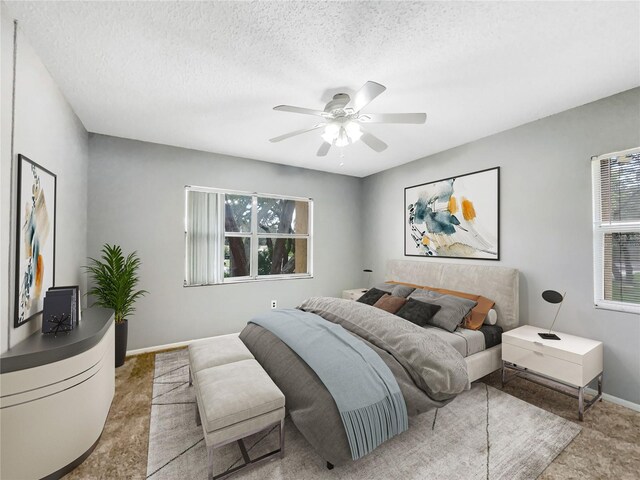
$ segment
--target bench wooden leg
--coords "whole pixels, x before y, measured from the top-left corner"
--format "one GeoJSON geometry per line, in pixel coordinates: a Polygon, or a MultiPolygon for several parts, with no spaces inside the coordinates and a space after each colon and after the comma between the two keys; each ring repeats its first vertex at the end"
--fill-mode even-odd
{"type": "Polygon", "coordinates": [[[198,406],[196,402],[195,415],[196,426],[201,426],[201,419],[199,411],[199,407],[198,406]]]}
{"type": "Polygon", "coordinates": [[[191,367],[189,364],[189,386],[192,386],[193,382],[191,367]]]}

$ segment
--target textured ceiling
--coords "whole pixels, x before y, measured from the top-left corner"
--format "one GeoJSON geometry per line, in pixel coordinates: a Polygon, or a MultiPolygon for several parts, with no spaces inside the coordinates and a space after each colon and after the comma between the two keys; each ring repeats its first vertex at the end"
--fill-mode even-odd
{"type": "Polygon", "coordinates": [[[640,85],[640,2],[243,2],[5,2],[88,131],[352,175],[364,176],[640,85]],[[315,117],[272,111],[272,107],[281,103],[320,109],[337,92],[351,93],[369,79],[388,87],[364,112],[428,112],[425,125],[372,125],[368,129],[390,145],[384,153],[374,153],[361,142],[343,149],[344,159],[335,147],[324,159],[314,156],[322,140],[316,131],[274,145],[268,142],[271,137],[314,125],[315,117]]]}

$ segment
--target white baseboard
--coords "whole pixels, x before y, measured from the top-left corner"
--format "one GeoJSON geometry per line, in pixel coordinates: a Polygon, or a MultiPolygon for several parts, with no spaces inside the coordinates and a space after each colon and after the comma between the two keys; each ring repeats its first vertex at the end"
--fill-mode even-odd
{"type": "Polygon", "coordinates": [[[232,336],[238,336],[239,332],[236,333],[226,334],[210,337],[202,338],[179,342],[168,344],[149,347],[142,348],[140,349],[128,350],[126,354],[128,356],[132,356],[141,354],[183,347],[187,346],[191,343],[197,341],[210,339],[219,337],[232,336]]]}
{"type": "MultiPolygon", "coordinates": [[[[640,412],[640,404],[635,403],[603,392],[602,397],[603,400],[640,412]]],[[[586,388],[585,392],[591,395],[594,395],[598,392],[594,389],[590,388],[586,388]]]]}

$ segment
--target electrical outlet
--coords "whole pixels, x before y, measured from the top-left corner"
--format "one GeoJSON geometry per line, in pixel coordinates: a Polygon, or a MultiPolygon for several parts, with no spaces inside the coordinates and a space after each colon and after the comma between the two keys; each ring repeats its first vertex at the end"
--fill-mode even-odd
{"type": "Polygon", "coordinates": [[[277,300],[271,300],[271,309],[276,309],[277,307],[277,300]]]}

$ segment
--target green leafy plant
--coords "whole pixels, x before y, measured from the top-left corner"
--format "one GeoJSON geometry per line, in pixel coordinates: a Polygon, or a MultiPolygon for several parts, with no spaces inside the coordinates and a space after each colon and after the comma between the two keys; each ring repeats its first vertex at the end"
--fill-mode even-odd
{"type": "Polygon", "coordinates": [[[135,290],[139,281],[138,272],[141,262],[135,251],[125,257],[120,246],[105,244],[101,250],[102,254],[100,260],[89,258],[92,263],[84,268],[90,274],[95,286],[89,290],[88,294],[96,297],[95,305],[114,310],[116,323],[123,323],[135,310],[134,305],[137,300],[148,292],[144,290],[135,290]]]}

